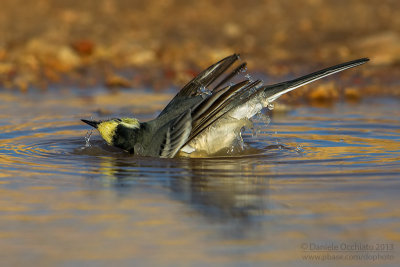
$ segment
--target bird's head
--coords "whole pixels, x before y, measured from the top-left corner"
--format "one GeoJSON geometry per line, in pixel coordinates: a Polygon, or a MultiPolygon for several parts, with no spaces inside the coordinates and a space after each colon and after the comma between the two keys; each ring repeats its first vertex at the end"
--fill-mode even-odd
{"type": "Polygon", "coordinates": [[[97,129],[104,140],[110,145],[116,146],[127,150],[131,150],[127,146],[133,135],[135,131],[135,129],[139,129],[140,125],[139,120],[132,118],[114,118],[114,119],[99,121],[88,120],[82,119],[82,121],[93,127],[97,129]]]}

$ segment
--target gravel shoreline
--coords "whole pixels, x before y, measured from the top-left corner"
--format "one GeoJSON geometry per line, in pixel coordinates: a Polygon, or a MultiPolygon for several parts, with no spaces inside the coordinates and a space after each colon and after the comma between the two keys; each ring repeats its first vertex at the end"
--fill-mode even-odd
{"type": "Polygon", "coordinates": [[[239,53],[248,64],[250,74],[260,72],[279,81],[289,76],[301,75],[320,68],[361,57],[371,57],[371,62],[361,68],[342,75],[343,82],[339,85],[331,80],[321,84],[319,89],[307,90],[306,99],[333,99],[338,94],[350,99],[358,99],[365,95],[383,95],[399,96],[398,84],[395,79],[400,73],[400,2],[387,0],[321,1],[316,0],[302,1],[219,1],[139,1],[117,0],[87,1],[70,0],[66,1],[48,0],[31,1],[15,0],[3,0],[0,15],[0,90],[16,90],[45,89],[54,84],[74,84],[88,89],[99,85],[114,89],[124,87],[128,88],[147,87],[159,90],[173,86],[181,86],[208,65],[232,53],[239,53]],[[363,87],[362,95],[358,87],[363,87]]]}

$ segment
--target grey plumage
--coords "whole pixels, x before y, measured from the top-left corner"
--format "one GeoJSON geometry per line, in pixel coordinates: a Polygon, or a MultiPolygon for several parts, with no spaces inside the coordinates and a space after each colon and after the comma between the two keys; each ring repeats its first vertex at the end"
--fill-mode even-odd
{"type": "MultiPolygon", "coordinates": [[[[217,124],[220,119],[240,108],[246,109],[249,102],[262,103],[256,108],[249,109],[247,114],[242,112],[240,116],[249,117],[253,116],[256,111],[275,100],[281,95],[306,84],[338,72],[363,64],[370,59],[364,58],[337,65],[288,81],[272,85],[264,86],[260,80],[253,81],[247,80],[231,85],[227,85],[235,75],[245,68],[246,64],[242,63],[223,78],[223,73],[237,61],[239,56],[234,54],[207,68],[181,89],[171,101],[155,119],[148,122],[137,123],[133,121],[132,125],[128,123],[112,121],[112,127],[110,131],[113,136],[110,144],[119,147],[137,155],[172,158],[184,147],[189,144],[208,128],[217,124]],[[212,90],[207,91],[218,78],[220,82],[215,85],[212,90]]],[[[82,120],[96,128],[101,122],[82,120]]],[[[99,130],[105,140],[107,137],[99,130]]]]}

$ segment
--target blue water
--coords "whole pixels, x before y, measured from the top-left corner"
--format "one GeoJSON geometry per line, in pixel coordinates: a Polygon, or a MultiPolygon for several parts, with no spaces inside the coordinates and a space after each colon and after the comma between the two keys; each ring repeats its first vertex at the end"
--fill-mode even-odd
{"type": "MultiPolygon", "coordinates": [[[[159,112],[173,95],[144,92],[129,92],[109,93],[103,90],[86,91],[77,90],[21,95],[0,91],[0,255],[5,266],[16,265],[107,266],[111,265],[224,266],[267,266],[284,265],[308,266],[321,263],[325,266],[379,264],[394,266],[399,263],[396,252],[399,248],[400,234],[400,214],[397,207],[400,199],[400,99],[367,99],[357,103],[340,102],[330,107],[297,106],[283,112],[277,107],[269,114],[272,122],[268,125],[262,120],[256,122],[256,130],[249,129],[244,132],[245,148],[238,153],[215,158],[199,159],[171,159],[137,158],[105,144],[97,133],[93,133],[87,146],[84,138],[90,127],[80,122],[80,118],[102,118],[133,114],[141,119],[149,119],[159,112]],[[394,250],[368,252],[372,255],[385,254],[386,258],[373,259],[311,260],[305,256],[321,253],[309,250],[311,243],[326,244],[358,243],[373,244],[393,244],[394,250]]],[[[339,255],[353,255],[361,252],[345,251],[339,255]]]]}

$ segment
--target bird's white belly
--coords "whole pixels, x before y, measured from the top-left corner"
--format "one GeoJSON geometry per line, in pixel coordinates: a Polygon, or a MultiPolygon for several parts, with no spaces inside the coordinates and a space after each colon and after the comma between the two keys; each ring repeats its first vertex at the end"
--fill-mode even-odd
{"type": "Polygon", "coordinates": [[[251,125],[251,121],[243,119],[239,120],[232,118],[224,117],[219,120],[213,125],[209,127],[200,134],[189,143],[180,150],[180,155],[194,157],[212,155],[224,149],[231,147],[240,138],[240,132],[243,127],[251,125]]]}
{"type": "Polygon", "coordinates": [[[198,157],[202,157],[215,154],[220,151],[232,147],[237,141],[242,142],[240,132],[243,127],[251,127],[252,123],[250,120],[254,115],[261,111],[262,108],[268,104],[259,99],[255,98],[235,108],[227,114],[215,122],[180,150],[180,156],[198,157]]]}

